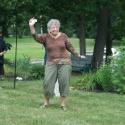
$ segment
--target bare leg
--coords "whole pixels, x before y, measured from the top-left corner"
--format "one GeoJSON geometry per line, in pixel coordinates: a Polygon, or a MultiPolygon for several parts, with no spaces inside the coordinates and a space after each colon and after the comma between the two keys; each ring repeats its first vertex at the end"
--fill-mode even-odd
{"type": "Polygon", "coordinates": [[[61,108],[64,110],[66,110],[65,104],[66,100],[66,96],[61,96],[61,108]]]}
{"type": "Polygon", "coordinates": [[[44,102],[45,100],[44,105],[47,105],[48,107],[49,103],[49,98],[45,97],[44,98],[44,102]]]}
{"type": "Polygon", "coordinates": [[[48,107],[49,103],[49,98],[45,97],[44,98],[44,102],[45,100],[44,105],[40,106],[40,108],[43,108],[48,107]]]}
{"type": "Polygon", "coordinates": [[[65,106],[66,97],[65,96],[61,96],[61,106],[65,106]]]}

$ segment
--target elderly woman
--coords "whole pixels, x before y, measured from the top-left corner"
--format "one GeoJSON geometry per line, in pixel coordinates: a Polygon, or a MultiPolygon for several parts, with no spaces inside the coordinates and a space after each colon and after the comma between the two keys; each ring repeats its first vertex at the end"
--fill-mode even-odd
{"type": "Polygon", "coordinates": [[[76,52],[74,48],[69,41],[67,35],[61,32],[59,32],[60,24],[60,22],[56,19],[52,19],[48,22],[47,26],[48,34],[37,34],[34,27],[35,21],[34,17],[33,19],[32,17],[29,21],[30,30],[33,37],[37,42],[42,44],[46,47],[47,55],[47,60],[45,68],[45,75],[43,83],[44,93],[44,105],[41,106],[41,108],[45,108],[49,106],[49,99],[53,97],[54,95],[54,87],[57,79],[58,77],[60,95],[61,103],[60,105],[63,110],[66,110],[65,101],[66,103],[66,96],[70,95],[69,94],[69,88],[71,72],[72,68],[71,67],[71,60],[69,55],[68,54],[67,50],[71,53],[80,58],[85,58],[84,56],[80,56],[80,54],[76,52]]]}

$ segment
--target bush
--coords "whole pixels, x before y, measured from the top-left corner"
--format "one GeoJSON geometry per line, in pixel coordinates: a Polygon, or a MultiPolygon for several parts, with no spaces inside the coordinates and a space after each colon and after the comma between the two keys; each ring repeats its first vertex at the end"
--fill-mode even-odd
{"type": "Polygon", "coordinates": [[[112,73],[111,74],[112,71],[110,65],[111,64],[105,64],[103,67],[103,65],[99,67],[95,73],[94,80],[97,86],[97,89],[103,89],[105,91],[109,91],[113,90],[113,86],[111,77],[112,73]]]}
{"type": "Polygon", "coordinates": [[[79,79],[78,79],[76,83],[73,87],[77,89],[88,90],[92,90],[97,89],[106,91],[110,91],[113,90],[113,86],[111,76],[111,68],[109,64],[104,65],[106,66],[100,66],[97,70],[96,72],[92,72],[85,74],[84,74],[83,78],[79,79]]]}
{"type": "MultiPolygon", "coordinates": [[[[40,79],[44,77],[45,67],[44,65],[36,63],[37,64],[31,64],[30,61],[30,57],[27,55],[22,55],[24,56],[23,58],[19,58],[17,61],[17,66],[16,64],[17,68],[17,76],[21,77],[25,80],[30,79],[40,79]]],[[[7,59],[6,58],[4,67],[5,69],[5,76],[8,77],[16,75],[14,73],[15,70],[14,69],[14,64],[7,59]]]]}
{"type": "Polygon", "coordinates": [[[30,71],[30,67],[31,67],[30,61],[30,57],[28,55],[24,55],[23,54],[24,58],[19,58],[17,61],[17,74],[26,80],[28,78],[30,74],[29,75],[30,71]]]}
{"type": "MultiPolygon", "coordinates": [[[[10,76],[10,72],[11,70],[5,63],[4,65],[4,76],[10,76]]],[[[13,75],[14,75],[14,74],[13,73],[13,75]]]]}
{"type": "Polygon", "coordinates": [[[15,69],[13,61],[11,61],[8,59],[4,59],[4,76],[7,77],[14,77],[15,73],[13,72],[15,72],[14,67],[15,69]]]}
{"type": "Polygon", "coordinates": [[[120,54],[114,57],[110,57],[111,61],[112,73],[112,81],[115,86],[116,91],[121,94],[125,94],[125,45],[124,47],[125,42],[125,38],[123,38],[123,46],[122,46],[119,48],[120,54]]]}
{"type": "Polygon", "coordinates": [[[94,73],[93,75],[91,71],[90,73],[83,74],[85,75],[80,79],[77,80],[75,85],[74,86],[73,85],[74,89],[84,90],[88,90],[86,91],[90,90],[94,90],[96,87],[96,85],[93,80],[94,78],[94,73]]]}
{"type": "Polygon", "coordinates": [[[44,77],[45,67],[44,65],[40,64],[33,64],[31,65],[30,74],[30,78],[36,79],[40,79],[44,77]]]}
{"type": "Polygon", "coordinates": [[[30,57],[26,55],[24,55],[24,58],[21,58],[17,60],[17,73],[18,75],[26,80],[27,79],[39,79],[44,77],[45,66],[41,64],[36,64],[38,63],[34,64],[31,64],[30,61],[30,57]]]}

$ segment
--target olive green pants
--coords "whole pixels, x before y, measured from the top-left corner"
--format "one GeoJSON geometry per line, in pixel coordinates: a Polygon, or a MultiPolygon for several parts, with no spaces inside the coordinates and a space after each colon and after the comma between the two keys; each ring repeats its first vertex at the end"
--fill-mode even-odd
{"type": "Polygon", "coordinates": [[[55,64],[57,65],[46,66],[45,69],[45,75],[43,83],[44,91],[44,96],[48,98],[52,98],[54,95],[54,89],[57,78],[58,78],[59,88],[60,96],[68,96],[69,94],[69,86],[70,82],[71,70],[71,65],[63,64],[55,64]]]}

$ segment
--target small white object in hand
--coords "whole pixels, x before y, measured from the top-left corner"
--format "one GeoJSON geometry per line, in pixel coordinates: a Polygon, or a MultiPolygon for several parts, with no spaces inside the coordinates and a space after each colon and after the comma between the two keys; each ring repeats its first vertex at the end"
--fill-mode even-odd
{"type": "Polygon", "coordinates": [[[36,21],[37,23],[37,19],[34,19],[30,20],[30,21],[29,25],[33,25],[36,21]]]}

